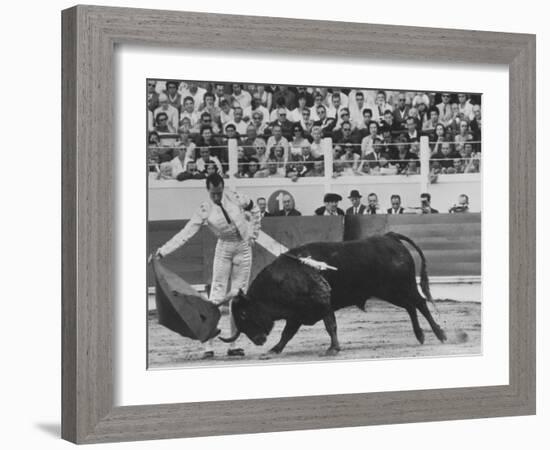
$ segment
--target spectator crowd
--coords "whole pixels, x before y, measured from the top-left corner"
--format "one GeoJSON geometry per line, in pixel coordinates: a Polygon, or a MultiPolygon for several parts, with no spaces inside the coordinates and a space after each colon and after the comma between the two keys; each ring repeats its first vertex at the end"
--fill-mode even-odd
{"type": "Polygon", "coordinates": [[[331,152],[332,173],[335,178],[344,175],[415,175],[420,171],[420,136],[428,136],[430,144],[430,170],[432,174],[477,173],[480,169],[481,141],[481,95],[444,92],[416,92],[295,86],[161,80],[148,79],[147,83],[148,159],[150,170],[156,172],[159,179],[201,179],[214,172],[244,178],[286,177],[296,181],[302,177],[321,177],[325,175],[327,152],[331,152]],[[236,173],[229,174],[229,161],[232,157],[238,161],[236,173]],[[229,155],[229,147],[238,154],[229,155]],[[228,144],[232,138],[237,147],[228,144]]]}

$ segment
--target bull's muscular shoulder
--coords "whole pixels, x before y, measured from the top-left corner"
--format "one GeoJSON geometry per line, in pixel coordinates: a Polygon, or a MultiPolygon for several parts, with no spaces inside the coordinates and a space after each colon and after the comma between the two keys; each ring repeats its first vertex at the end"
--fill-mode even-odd
{"type": "Polygon", "coordinates": [[[271,309],[287,314],[297,314],[305,324],[312,324],[321,319],[330,309],[331,288],[329,284],[319,271],[303,264],[282,254],[272,263],[265,268],[253,281],[248,291],[248,296],[254,300],[271,305],[271,309]]]}

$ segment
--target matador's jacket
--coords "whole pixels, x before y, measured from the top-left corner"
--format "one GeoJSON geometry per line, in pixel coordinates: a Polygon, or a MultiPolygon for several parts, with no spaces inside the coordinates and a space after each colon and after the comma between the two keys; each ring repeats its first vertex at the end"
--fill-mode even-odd
{"type": "Polygon", "coordinates": [[[202,203],[184,228],[159,249],[160,256],[166,256],[184,244],[197,233],[202,225],[207,225],[219,239],[232,241],[241,240],[249,243],[257,238],[260,230],[261,215],[259,209],[248,196],[226,188],[221,203],[230,219],[229,223],[221,207],[209,200],[202,203]]]}

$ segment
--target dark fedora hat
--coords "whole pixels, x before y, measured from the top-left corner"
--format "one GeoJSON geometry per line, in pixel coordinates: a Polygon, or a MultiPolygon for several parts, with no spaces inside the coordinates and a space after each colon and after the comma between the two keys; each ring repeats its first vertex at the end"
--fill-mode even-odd
{"type": "Polygon", "coordinates": [[[362,197],[358,190],[351,190],[351,191],[348,198],[362,198],[362,197]]]}

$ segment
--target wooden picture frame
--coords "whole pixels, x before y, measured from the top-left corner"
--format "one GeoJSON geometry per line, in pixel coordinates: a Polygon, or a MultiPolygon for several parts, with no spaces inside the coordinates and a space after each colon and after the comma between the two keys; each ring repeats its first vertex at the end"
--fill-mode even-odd
{"type": "Polygon", "coordinates": [[[535,406],[535,35],[319,21],[89,6],[76,6],[62,12],[62,151],[62,232],[62,437],[76,443],[87,443],[279,431],[534,414],[535,406]],[[496,386],[247,400],[113,407],[113,322],[114,300],[113,222],[115,203],[112,165],[115,158],[113,132],[113,54],[116,44],[157,44],[165,47],[299,53],[330,57],[373,57],[441,62],[446,61],[479,64],[505,64],[509,67],[510,97],[510,176],[509,385],[496,386]],[[329,28],[331,39],[322,38],[329,28]]]}

